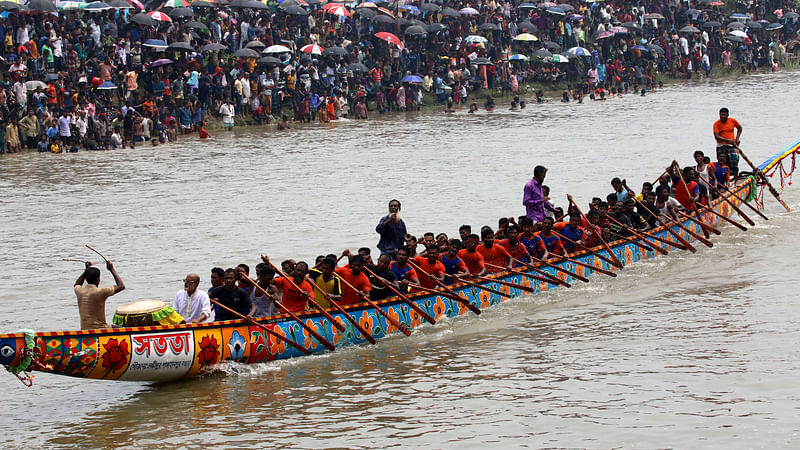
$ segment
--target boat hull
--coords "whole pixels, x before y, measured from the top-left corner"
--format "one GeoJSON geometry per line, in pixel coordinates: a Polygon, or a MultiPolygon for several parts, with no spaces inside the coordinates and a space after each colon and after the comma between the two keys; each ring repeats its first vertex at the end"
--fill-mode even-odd
{"type": "MultiPolygon", "coordinates": [[[[35,370],[81,378],[129,381],[147,381],[164,382],[199,376],[213,371],[219,364],[230,362],[253,364],[301,356],[302,353],[282,340],[243,320],[210,323],[99,330],[36,333],[31,350],[27,350],[24,333],[0,334],[0,364],[20,368],[21,363],[28,370],[35,370]],[[28,367],[25,355],[33,355],[34,361],[28,367]]],[[[301,314],[300,319],[338,347],[362,344],[365,340],[341,312],[330,311],[332,317],[346,328],[341,332],[319,313],[301,314]]],[[[316,353],[327,350],[296,322],[286,315],[257,319],[260,324],[316,353]]],[[[433,318],[454,317],[470,313],[467,307],[447,297],[420,293],[409,298],[433,318]]],[[[400,331],[365,303],[345,309],[377,340],[400,331]]],[[[392,298],[377,303],[387,314],[411,329],[425,325],[425,320],[399,299],[392,298]]],[[[462,297],[483,310],[511,299],[466,285],[454,285],[453,289],[462,297]]],[[[655,257],[659,253],[645,250],[629,241],[618,241],[610,244],[618,259],[626,266],[655,257]]],[[[555,284],[534,280],[520,274],[502,273],[492,277],[534,289],[535,294],[558,288],[555,284]]],[[[588,252],[580,252],[571,257],[591,266],[608,270],[619,270],[588,252]]],[[[755,184],[752,180],[735,187],[730,200],[737,204],[754,192],[755,184]]],[[[479,283],[515,298],[529,293],[495,282],[479,283]]],[[[585,277],[594,276],[594,270],[567,261],[556,264],[585,277]]],[[[726,216],[734,214],[730,204],[719,199],[711,205],[719,213],[726,216]]],[[[707,212],[702,215],[704,222],[717,226],[722,225],[722,219],[707,212]]],[[[577,281],[551,268],[540,268],[565,281],[577,281]]],[[[682,224],[698,234],[702,233],[700,226],[687,220],[682,224]]],[[[664,227],[652,233],[664,239],[673,239],[664,227]]],[[[672,229],[690,242],[695,240],[693,236],[677,227],[672,229]]],[[[656,242],[665,249],[674,250],[663,243],[656,242]]]]}

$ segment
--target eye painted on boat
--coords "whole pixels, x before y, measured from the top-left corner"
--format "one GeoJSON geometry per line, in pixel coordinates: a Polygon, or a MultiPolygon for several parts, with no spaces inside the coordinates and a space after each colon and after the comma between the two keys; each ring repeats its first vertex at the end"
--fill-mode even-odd
{"type": "Polygon", "coordinates": [[[7,345],[0,348],[0,355],[3,357],[8,358],[14,355],[15,351],[13,347],[7,345]]]}

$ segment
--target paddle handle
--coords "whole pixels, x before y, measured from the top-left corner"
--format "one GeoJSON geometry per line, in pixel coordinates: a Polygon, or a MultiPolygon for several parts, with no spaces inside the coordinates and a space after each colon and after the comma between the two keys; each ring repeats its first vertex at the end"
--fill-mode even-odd
{"type": "MultiPolygon", "coordinates": [[[[620,268],[624,267],[623,265],[616,255],[608,245],[603,238],[600,232],[599,239],[605,250],[609,253],[610,257],[614,260],[614,265],[620,268]]],[[[567,194],[568,201],[572,205],[578,210],[584,220],[591,225],[591,223],[574,200],[571,195],[567,194]]]]}
{"type": "Polygon", "coordinates": [[[364,270],[378,280],[391,291],[409,306],[413,310],[431,324],[435,324],[437,322],[433,318],[418,306],[415,302],[411,301],[408,297],[404,295],[387,281],[383,279],[377,275],[371,270],[364,265],[364,270]]]}
{"type": "Polygon", "coordinates": [[[334,275],[342,282],[359,294],[360,297],[367,303],[374,308],[378,314],[384,317],[387,321],[397,328],[403,333],[407,336],[411,336],[411,331],[402,323],[395,319],[391,317],[378,305],[371,300],[365,295],[361,294],[354,286],[345,280],[339,275],[334,273],[334,275]]]}
{"type": "Polygon", "coordinates": [[[417,270],[424,274],[436,284],[449,293],[454,296],[453,298],[467,307],[475,314],[480,314],[481,310],[477,307],[467,300],[462,298],[454,291],[449,287],[432,276],[414,262],[408,259],[407,263],[417,270]]]}
{"type": "MultiPolygon", "coordinates": [[[[542,281],[558,284],[564,285],[566,287],[571,287],[571,284],[561,279],[546,272],[535,267],[529,263],[526,263],[518,259],[512,257],[513,261],[541,275],[545,279],[539,280],[542,281]]],[[[532,257],[530,254],[527,256],[532,257]]]]}
{"type": "Polygon", "coordinates": [[[791,212],[791,208],[782,200],[778,192],[771,183],[763,172],[763,171],[757,168],[740,148],[737,145],[736,149],[742,157],[752,169],[755,174],[762,179],[767,186],[770,192],[780,203],[787,211],[787,212],[791,212]]]}
{"type": "Polygon", "coordinates": [[[108,259],[105,257],[98,251],[92,247],[87,244],[86,243],[86,247],[100,256],[106,262],[108,262],[108,259]]]}

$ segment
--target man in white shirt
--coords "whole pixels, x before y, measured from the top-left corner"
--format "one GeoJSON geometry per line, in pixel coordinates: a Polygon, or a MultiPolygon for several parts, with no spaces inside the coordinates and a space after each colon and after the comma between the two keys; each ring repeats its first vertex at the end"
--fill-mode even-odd
{"type": "Polygon", "coordinates": [[[222,117],[223,121],[224,130],[229,131],[233,129],[234,123],[235,108],[226,97],[224,103],[220,106],[219,113],[222,117]]]}
{"type": "Polygon", "coordinates": [[[173,307],[184,319],[188,323],[200,323],[209,321],[211,314],[211,305],[207,292],[197,289],[200,281],[199,275],[191,273],[183,280],[185,288],[177,293],[174,302],[173,307]]]}

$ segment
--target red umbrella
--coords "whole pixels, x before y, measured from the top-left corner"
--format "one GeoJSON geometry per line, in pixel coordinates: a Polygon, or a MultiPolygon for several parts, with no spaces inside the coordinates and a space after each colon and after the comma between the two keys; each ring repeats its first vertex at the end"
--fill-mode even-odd
{"type": "Polygon", "coordinates": [[[387,42],[395,45],[402,49],[404,46],[401,40],[395,35],[391,33],[387,32],[380,32],[375,34],[375,36],[387,42]]]}
{"type": "Polygon", "coordinates": [[[322,55],[323,50],[325,49],[316,44],[310,44],[300,48],[301,52],[319,55],[322,55]]]}
{"type": "Polygon", "coordinates": [[[158,21],[165,22],[172,22],[171,18],[167,15],[161,12],[157,11],[152,11],[154,12],[145,13],[150,16],[154,19],[158,21]]]}

